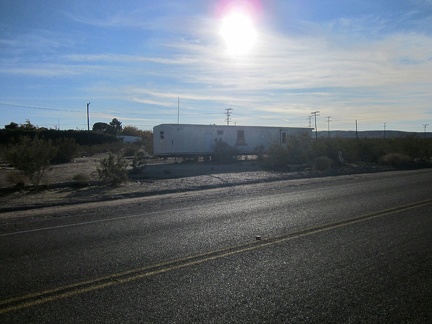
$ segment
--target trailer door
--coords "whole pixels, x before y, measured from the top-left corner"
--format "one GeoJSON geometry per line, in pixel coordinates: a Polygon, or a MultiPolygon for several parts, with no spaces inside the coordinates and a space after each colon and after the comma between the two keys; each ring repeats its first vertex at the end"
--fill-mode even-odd
{"type": "Polygon", "coordinates": [[[205,133],[205,152],[212,152],[212,133],[205,133]]]}
{"type": "Polygon", "coordinates": [[[282,144],[286,144],[287,142],[287,132],[285,131],[281,131],[280,136],[280,143],[282,144]]]}

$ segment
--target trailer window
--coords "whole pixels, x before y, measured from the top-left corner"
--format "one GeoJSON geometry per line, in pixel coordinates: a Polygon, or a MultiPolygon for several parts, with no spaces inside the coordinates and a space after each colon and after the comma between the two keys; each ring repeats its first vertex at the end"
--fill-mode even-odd
{"type": "Polygon", "coordinates": [[[223,130],[217,130],[217,134],[218,136],[222,136],[223,134],[223,130]]]}
{"type": "Polygon", "coordinates": [[[236,145],[246,145],[244,133],[244,130],[238,130],[237,133],[237,138],[236,145]]]}
{"type": "Polygon", "coordinates": [[[164,131],[160,131],[160,139],[164,139],[164,131]]]}

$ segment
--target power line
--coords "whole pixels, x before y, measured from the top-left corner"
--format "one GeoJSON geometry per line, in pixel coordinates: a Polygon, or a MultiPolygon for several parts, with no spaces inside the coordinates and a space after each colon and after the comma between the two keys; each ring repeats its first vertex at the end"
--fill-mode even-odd
{"type": "Polygon", "coordinates": [[[0,103],[0,105],[7,106],[24,108],[29,109],[45,110],[54,111],[58,111],[75,112],[80,112],[76,110],[72,110],[53,108],[42,107],[30,106],[20,105],[14,104],[4,103],[0,103]]]}

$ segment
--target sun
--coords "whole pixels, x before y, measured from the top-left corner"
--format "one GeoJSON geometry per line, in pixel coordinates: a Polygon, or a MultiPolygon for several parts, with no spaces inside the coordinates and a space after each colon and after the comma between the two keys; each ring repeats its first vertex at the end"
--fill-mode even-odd
{"type": "Polygon", "coordinates": [[[256,31],[252,19],[247,14],[240,11],[230,11],[227,15],[223,17],[220,30],[220,34],[226,45],[227,49],[230,54],[237,55],[242,55],[246,54],[250,52],[256,40],[256,31]]]}

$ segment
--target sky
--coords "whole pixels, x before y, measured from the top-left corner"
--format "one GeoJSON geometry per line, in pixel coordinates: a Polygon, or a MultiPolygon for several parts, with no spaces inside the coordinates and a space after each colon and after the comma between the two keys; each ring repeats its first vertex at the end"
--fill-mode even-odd
{"type": "Polygon", "coordinates": [[[432,130],[432,0],[291,0],[127,0],[123,1],[97,0],[0,0],[0,128],[12,122],[23,124],[28,120],[35,126],[62,129],[87,129],[87,102],[89,109],[90,129],[95,122],[109,122],[115,117],[125,126],[134,126],[147,131],[162,123],[214,124],[226,125],[226,111],[230,109],[230,125],[304,127],[315,127],[311,112],[317,112],[317,130],[355,130],[357,120],[358,130],[398,130],[419,132],[432,130]]]}

